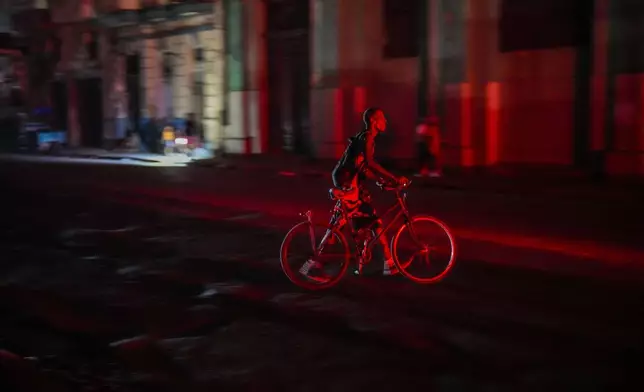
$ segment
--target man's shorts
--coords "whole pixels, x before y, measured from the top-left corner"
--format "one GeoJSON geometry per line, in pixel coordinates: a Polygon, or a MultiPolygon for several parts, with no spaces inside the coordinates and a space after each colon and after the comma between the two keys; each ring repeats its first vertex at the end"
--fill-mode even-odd
{"type": "Polygon", "coordinates": [[[380,220],[377,216],[376,211],[371,202],[371,196],[367,190],[361,187],[355,195],[349,195],[343,200],[348,216],[351,220],[352,226],[354,230],[358,230],[368,228],[374,229],[382,227],[382,224],[380,220]]]}

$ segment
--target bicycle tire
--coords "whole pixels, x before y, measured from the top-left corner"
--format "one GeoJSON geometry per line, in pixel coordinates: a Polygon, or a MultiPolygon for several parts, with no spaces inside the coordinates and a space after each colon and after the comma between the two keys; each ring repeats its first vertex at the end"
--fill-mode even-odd
{"type": "MultiPolygon", "coordinates": [[[[300,287],[309,290],[317,290],[329,288],[337,284],[345,275],[350,263],[351,257],[351,253],[346,238],[341,232],[336,229],[331,229],[331,233],[339,240],[343,249],[344,257],[344,261],[336,277],[324,283],[316,282],[309,282],[304,278],[298,280],[299,271],[294,271],[288,263],[288,257],[289,247],[294,236],[303,230],[306,230],[305,234],[308,235],[309,225],[312,225],[307,221],[296,224],[285,236],[280,249],[280,263],[283,271],[290,281],[300,287]]],[[[313,223],[313,225],[328,230],[327,226],[313,223]]]]}
{"type": "Polygon", "coordinates": [[[391,243],[392,258],[401,275],[417,283],[426,284],[430,284],[437,283],[443,279],[451,270],[455,263],[457,252],[454,237],[447,225],[443,222],[431,216],[425,215],[417,215],[411,218],[411,223],[422,221],[430,222],[440,227],[447,236],[449,240],[451,249],[450,254],[450,258],[446,266],[441,273],[431,278],[422,278],[414,276],[407,271],[407,266],[403,266],[400,261],[398,255],[398,242],[402,233],[406,230],[408,230],[408,224],[402,224],[392,238],[391,243]]]}

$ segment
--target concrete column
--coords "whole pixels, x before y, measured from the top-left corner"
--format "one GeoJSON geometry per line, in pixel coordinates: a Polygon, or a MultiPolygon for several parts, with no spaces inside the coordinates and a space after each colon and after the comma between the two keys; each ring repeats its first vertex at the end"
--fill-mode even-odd
{"type": "Polygon", "coordinates": [[[211,150],[216,150],[222,147],[222,143],[225,136],[222,116],[224,107],[224,90],[225,64],[224,41],[225,38],[222,1],[218,1],[214,3],[214,13],[215,17],[214,30],[211,30],[199,32],[199,42],[201,42],[204,50],[204,110],[203,123],[205,139],[211,150]]]}
{"type": "Polygon", "coordinates": [[[174,54],[173,60],[172,97],[172,101],[173,113],[175,118],[184,119],[186,118],[191,106],[191,79],[193,50],[193,46],[188,36],[182,35],[171,37],[171,49],[174,54]]]}
{"type": "Polygon", "coordinates": [[[439,21],[440,39],[438,40],[440,65],[439,69],[440,81],[439,87],[441,91],[438,112],[441,117],[444,146],[442,154],[445,165],[464,166],[470,166],[474,165],[473,144],[473,89],[471,81],[473,72],[470,62],[471,53],[468,44],[475,36],[469,27],[468,8],[468,0],[439,0],[439,4],[435,7],[439,9],[439,21]]]}
{"type": "Polygon", "coordinates": [[[158,40],[161,49],[158,54],[158,59],[161,69],[161,77],[159,81],[160,87],[160,93],[158,111],[159,117],[169,120],[173,117],[174,89],[174,76],[172,76],[174,59],[172,55],[169,52],[169,42],[172,37],[167,37],[158,40]],[[170,75],[166,75],[166,66],[170,68],[170,75]]]}
{"type": "Polygon", "coordinates": [[[467,124],[462,124],[470,129],[463,129],[463,136],[462,143],[463,147],[461,163],[465,166],[493,164],[495,159],[489,155],[494,147],[488,144],[497,142],[489,136],[494,133],[494,129],[487,129],[494,125],[487,122],[488,109],[498,106],[498,96],[494,97],[495,102],[491,105],[488,101],[488,94],[494,94],[494,88],[488,88],[491,69],[498,56],[498,50],[490,44],[490,35],[498,23],[489,23],[496,20],[496,8],[497,0],[467,0],[465,7],[465,21],[467,45],[466,50],[467,75],[466,82],[468,86],[465,104],[469,106],[468,110],[469,116],[467,124]]]}
{"type": "Polygon", "coordinates": [[[125,57],[119,54],[109,46],[109,38],[107,34],[102,34],[100,47],[102,61],[104,65],[102,68],[103,87],[104,140],[116,140],[125,138],[126,129],[127,111],[125,57]]]}
{"type": "Polygon", "coordinates": [[[482,69],[482,78],[480,82],[482,86],[484,124],[482,130],[483,136],[479,155],[480,163],[486,167],[500,163],[501,127],[501,113],[503,106],[502,86],[500,79],[501,54],[498,47],[499,39],[499,25],[501,0],[487,0],[480,11],[481,17],[478,23],[481,38],[479,50],[480,54],[479,59],[484,65],[482,69]]]}
{"type": "Polygon", "coordinates": [[[232,153],[250,153],[250,136],[244,120],[246,110],[245,103],[246,96],[245,81],[245,54],[244,41],[245,37],[244,24],[244,14],[246,6],[253,4],[246,4],[241,0],[225,0],[226,4],[226,46],[227,50],[226,63],[226,75],[228,87],[228,122],[225,126],[226,139],[226,151],[232,153]]]}
{"type": "Polygon", "coordinates": [[[370,52],[376,50],[380,53],[381,41],[369,42],[369,32],[377,31],[369,25],[374,16],[379,13],[379,8],[364,0],[351,1],[331,0],[311,0],[311,62],[312,66],[311,99],[311,137],[313,154],[320,158],[336,158],[340,157],[346,145],[346,138],[357,131],[360,124],[360,114],[368,104],[368,88],[370,74],[369,70],[373,70],[374,64],[370,62],[370,52]]]}
{"type": "Polygon", "coordinates": [[[243,121],[245,130],[244,134],[251,137],[251,153],[264,153],[268,151],[269,126],[268,121],[268,84],[267,77],[266,6],[264,0],[248,0],[245,9],[245,37],[243,41],[246,47],[245,66],[245,93],[243,107],[244,116],[243,121]]]}
{"type": "Polygon", "coordinates": [[[149,116],[148,110],[150,106],[155,106],[159,115],[161,115],[160,111],[164,106],[164,95],[162,89],[162,65],[159,56],[159,47],[157,39],[146,39],[142,42],[141,61],[143,70],[142,74],[144,94],[145,107],[141,107],[144,112],[143,119],[149,116]]]}
{"type": "Polygon", "coordinates": [[[340,87],[339,38],[340,23],[339,12],[339,0],[310,0],[311,40],[310,48],[311,56],[312,84],[310,109],[311,121],[311,149],[314,156],[321,158],[332,158],[339,157],[342,152],[342,142],[344,138],[343,119],[343,92],[340,87]]]}
{"type": "Polygon", "coordinates": [[[458,164],[465,167],[472,166],[491,166],[500,162],[502,112],[503,108],[502,55],[499,51],[499,24],[501,0],[466,0],[462,5],[462,25],[465,35],[463,58],[465,63],[465,72],[464,79],[458,90],[461,98],[459,135],[457,139],[460,150],[458,164]]]}
{"type": "Polygon", "coordinates": [[[193,112],[197,117],[198,121],[201,121],[203,107],[197,103],[199,102],[195,89],[196,83],[200,77],[199,75],[203,72],[203,64],[196,61],[195,56],[195,49],[202,47],[201,43],[198,40],[198,34],[193,34],[188,36],[184,36],[184,48],[185,52],[184,58],[180,61],[182,69],[183,77],[182,79],[184,84],[182,91],[186,92],[185,106],[181,105],[185,110],[186,113],[193,112]]]}

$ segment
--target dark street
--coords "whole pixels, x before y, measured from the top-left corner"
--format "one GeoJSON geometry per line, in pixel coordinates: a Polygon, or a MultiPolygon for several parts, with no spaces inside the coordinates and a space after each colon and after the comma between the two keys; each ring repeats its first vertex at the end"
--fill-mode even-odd
{"type": "MultiPolygon", "coordinates": [[[[644,267],[644,209],[638,194],[587,198],[557,192],[529,195],[446,189],[432,185],[430,180],[415,182],[410,191],[410,211],[435,215],[453,228],[459,250],[455,268],[445,280],[435,285],[417,285],[400,277],[346,277],[335,289],[307,293],[291,284],[279,268],[279,246],[288,229],[300,220],[298,213],[309,208],[324,222],[333,203],[327,199],[328,178],[281,176],[277,172],[189,167],[167,168],[3,162],[0,168],[5,209],[0,225],[1,260],[0,287],[0,391],[285,391],[407,391],[611,391],[640,389],[644,349],[644,267]]],[[[375,193],[378,206],[390,203],[389,196],[375,193]]]]}

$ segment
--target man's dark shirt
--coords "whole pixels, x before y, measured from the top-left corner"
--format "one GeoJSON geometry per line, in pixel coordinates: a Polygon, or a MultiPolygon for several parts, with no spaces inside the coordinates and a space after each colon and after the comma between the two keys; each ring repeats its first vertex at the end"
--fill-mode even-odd
{"type": "Polygon", "coordinates": [[[358,176],[358,182],[359,184],[368,176],[376,179],[381,178],[391,181],[395,181],[395,177],[376,162],[374,158],[376,133],[364,130],[349,139],[349,144],[340,160],[337,164],[332,173],[332,177],[335,187],[342,188],[348,188],[355,177],[358,176]]]}

